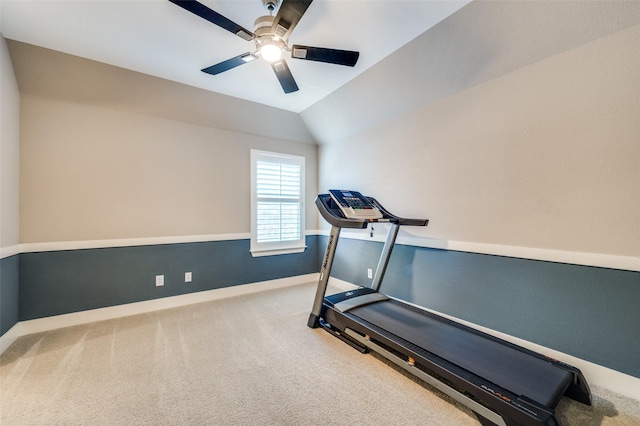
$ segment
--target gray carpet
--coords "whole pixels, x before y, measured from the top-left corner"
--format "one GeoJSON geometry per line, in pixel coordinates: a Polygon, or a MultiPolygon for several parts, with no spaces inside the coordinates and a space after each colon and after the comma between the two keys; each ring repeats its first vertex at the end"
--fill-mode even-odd
{"type": "MultiPolygon", "coordinates": [[[[0,424],[7,425],[396,425],[479,425],[469,410],[436,391],[426,388],[373,355],[363,355],[321,330],[308,329],[306,323],[315,290],[314,283],[101,322],[21,337],[0,357],[0,424]]],[[[640,409],[636,402],[596,388],[595,403],[591,408],[563,399],[557,409],[565,425],[640,425],[640,409]]]]}

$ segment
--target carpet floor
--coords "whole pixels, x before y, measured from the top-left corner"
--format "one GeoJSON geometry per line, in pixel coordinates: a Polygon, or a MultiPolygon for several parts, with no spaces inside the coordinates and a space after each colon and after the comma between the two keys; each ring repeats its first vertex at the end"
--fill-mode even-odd
{"type": "MultiPolygon", "coordinates": [[[[297,286],[83,325],[21,337],[0,356],[0,425],[395,425],[479,425],[472,412],[443,394],[413,379],[374,355],[363,355],[321,330],[310,330],[306,325],[316,284],[297,286]]],[[[598,426],[640,426],[640,410],[637,403],[602,389],[594,389],[594,405],[590,407],[563,398],[558,407],[559,416],[565,425],[598,426]]]]}

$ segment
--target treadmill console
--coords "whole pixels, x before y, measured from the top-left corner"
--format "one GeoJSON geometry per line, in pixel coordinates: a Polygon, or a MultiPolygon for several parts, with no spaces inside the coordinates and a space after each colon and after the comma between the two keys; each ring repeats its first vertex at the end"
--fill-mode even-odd
{"type": "Polygon", "coordinates": [[[357,191],[341,190],[329,190],[331,197],[339,207],[344,216],[349,219],[379,219],[383,217],[383,215],[378,208],[373,205],[369,200],[357,191]]]}

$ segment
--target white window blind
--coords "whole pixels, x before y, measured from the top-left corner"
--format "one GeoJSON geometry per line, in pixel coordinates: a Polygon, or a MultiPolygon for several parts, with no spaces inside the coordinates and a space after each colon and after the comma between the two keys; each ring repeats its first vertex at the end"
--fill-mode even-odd
{"type": "Polygon", "coordinates": [[[251,154],[252,172],[252,217],[251,250],[252,255],[257,256],[298,252],[304,249],[304,157],[252,150],[251,154]]]}

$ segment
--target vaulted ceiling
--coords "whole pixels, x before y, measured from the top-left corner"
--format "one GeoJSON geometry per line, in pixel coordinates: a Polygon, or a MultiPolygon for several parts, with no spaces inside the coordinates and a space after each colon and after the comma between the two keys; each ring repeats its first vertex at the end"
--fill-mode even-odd
{"type": "MultiPolygon", "coordinates": [[[[253,42],[245,40],[165,0],[88,1],[84,0],[2,0],[2,33],[6,38],[62,52],[223,94],[295,112],[303,111],[462,7],[471,0],[404,0],[382,1],[347,0],[314,0],[290,36],[290,43],[312,46],[359,51],[360,56],[355,68],[289,58],[287,63],[300,89],[296,93],[284,94],[269,64],[263,60],[255,61],[214,76],[203,73],[201,69],[256,49],[253,42]]],[[[252,32],[256,18],[269,14],[261,0],[200,0],[201,3],[252,32]]]]}
{"type": "MultiPolygon", "coordinates": [[[[293,43],[360,51],[359,61],[354,68],[294,59],[286,60],[301,90],[285,95],[269,65],[258,60],[212,77],[199,70],[252,49],[251,43],[202,19],[165,0],[94,1],[90,0],[0,0],[0,29],[8,42],[20,92],[156,115],[207,126],[301,142],[327,143],[544,59],[640,23],[640,1],[543,1],[315,0],[304,15],[290,38],[293,43]]],[[[260,0],[202,0],[206,5],[250,30],[255,18],[266,13],[260,0]]]]}

